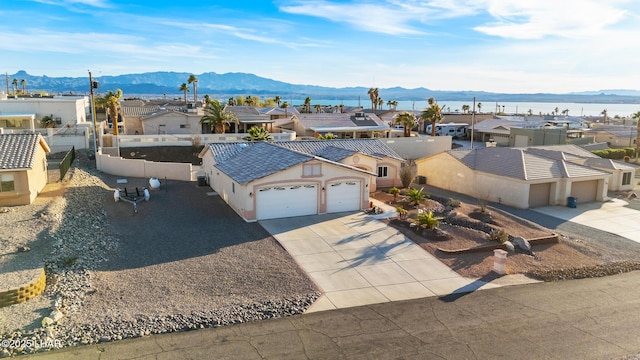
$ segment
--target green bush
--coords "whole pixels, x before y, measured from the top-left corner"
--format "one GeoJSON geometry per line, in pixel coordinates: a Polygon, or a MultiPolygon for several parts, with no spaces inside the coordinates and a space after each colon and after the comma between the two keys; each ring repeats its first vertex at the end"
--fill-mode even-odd
{"type": "Polygon", "coordinates": [[[596,150],[592,151],[592,153],[602,158],[608,159],[621,160],[626,156],[633,157],[635,156],[635,148],[626,147],[628,148],[613,148],[601,150],[596,150]]]}
{"type": "Polygon", "coordinates": [[[410,188],[407,193],[407,195],[409,198],[412,205],[417,205],[423,201],[428,197],[422,192],[423,188],[420,189],[410,188]]]}
{"type": "Polygon", "coordinates": [[[427,213],[419,213],[414,221],[419,227],[422,227],[431,230],[439,227],[440,223],[438,219],[435,217],[431,211],[427,213]]]}

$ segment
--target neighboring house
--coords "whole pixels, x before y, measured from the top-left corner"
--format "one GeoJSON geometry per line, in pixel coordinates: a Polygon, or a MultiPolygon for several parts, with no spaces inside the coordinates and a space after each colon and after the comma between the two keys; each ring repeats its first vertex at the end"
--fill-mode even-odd
{"type": "Polygon", "coordinates": [[[636,147],[637,131],[637,126],[605,125],[593,125],[589,135],[595,136],[595,142],[606,142],[611,147],[636,147]]]}
{"type": "Polygon", "coordinates": [[[563,145],[559,146],[533,147],[525,149],[530,153],[554,159],[559,159],[586,166],[607,172],[611,174],[608,184],[608,190],[613,191],[620,191],[633,190],[637,167],[628,164],[623,162],[602,158],[579,146],[573,145],[563,145]]]}
{"type": "Polygon", "coordinates": [[[88,96],[65,96],[43,97],[28,97],[8,98],[5,93],[0,96],[0,114],[13,116],[0,117],[0,127],[11,129],[28,129],[39,128],[42,118],[49,115],[58,127],[74,126],[79,124],[83,125],[87,125],[87,118],[90,117],[90,102],[88,96]]]}
{"type": "Polygon", "coordinates": [[[51,151],[42,136],[38,134],[0,134],[0,206],[25,205],[32,203],[47,183],[47,165],[46,154],[51,151]]]}
{"type": "Polygon", "coordinates": [[[347,139],[339,140],[313,140],[291,141],[276,142],[276,145],[304,153],[322,157],[326,159],[365,170],[377,174],[371,180],[369,186],[369,191],[372,192],[379,188],[389,188],[395,186],[401,186],[400,171],[405,160],[384,143],[388,139],[347,139]]]}
{"type": "MultiPolygon", "coordinates": [[[[153,101],[133,100],[123,100],[121,103],[121,110],[124,124],[123,135],[141,135],[145,134],[143,120],[154,117],[155,115],[175,112],[182,113],[190,113],[188,114],[198,113],[198,109],[191,104],[185,105],[183,101],[177,102],[178,101],[157,100],[153,101]]],[[[158,134],[157,124],[152,121],[147,124],[150,135],[158,134]]],[[[178,125],[182,119],[178,119],[178,125]]],[[[159,129],[165,131],[168,129],[159,129]]],[[[200,129],[199,125],[196,129],[200,129]]],[[[162,119],[157,121],[163,121],[162,119]]]]}
{"type": "Polygon", "coordinates": [[[273,124],[276,120],[269,114],[261,113],[256,107],[248,106],[232,106],[226,105],[223,110],[226,111],[233,112],[238,120],[238,124],[232,123],[228,126],[227,133],[246,133],[252,127],[256,126],[265,128],[266,131],[273,132],[273,124]]]}
{"type": "Polygon", "coordinates": [[[194,111],[177,111],[162,109],[159,112],[144,116],[141,119],[143,134],[150,135],[177,134],[201,134],[203,126],[200,123],[203,114],[195,109],[188,109],[194,111]]]}
{"type": "Polygon", "coordinates": [[[249,221],[327,213],[362,210],[369,207],[369,180],[375,173],[316,156],[296,151],[267,142],[245,142],[243,143],[213,143],[206,146],[200,154],[209,184],[245,221],[249,221]]]}
{"type": "Polygon", "coordinates": [[[376,115],[363,112],[356,112],[354,113],[300,113],[293,118],[294,122],[291,129],[295,131],[299,137],[305,137],[309,138],[330,133],[334,134],[338,139],[354,139],[367,138],[386,137],[388,132],[392,129],[376,115]]]}
{"type": "Polygon", "coordinates": [[[568,197],[575,197],[581,202],[605,201],[612,173],[603,170],[574,162],[570,159],[559,156],[557,151],[551,158],[549,154],[542,155],[542,150],[519,148],[490,147],[473,150],[455,150],[416,160],[418,175],[427,176],[427,184],[468,195],[483,200],[501,203],[518,208],[526,208],[553,205],[566,205],[568,197]]]}

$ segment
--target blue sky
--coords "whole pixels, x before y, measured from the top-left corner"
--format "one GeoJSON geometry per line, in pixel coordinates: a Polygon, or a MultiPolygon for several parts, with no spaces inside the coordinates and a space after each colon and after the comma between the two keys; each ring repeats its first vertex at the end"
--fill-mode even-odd
{"type": "Polygon", "coordinates": [[[339,87],[359,86],[384,88],[398,86],[409,88],[424,87],[437,90],[479,90],[510,93],[564,92],[609,89],[640,89],[640,20],[640,2],[632,0],[330,0],[304,1],[282,0],[215,1],[28,0],[0,0],[0,72],[14,73],[22,69],[33,75],[86,77],[88,68],[97,76],[156,71],[175,71],[199,74],[206,72],[244,72],[291,83],[339,87]]]}

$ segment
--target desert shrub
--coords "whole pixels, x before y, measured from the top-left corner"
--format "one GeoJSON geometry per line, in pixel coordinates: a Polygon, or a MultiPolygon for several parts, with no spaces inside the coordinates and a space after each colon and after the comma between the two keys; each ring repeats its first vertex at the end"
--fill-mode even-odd
{"type": "Polygon", "coordinates": [[[418,205],[428,197],[422,192],[423,188],[419,189],[411,188],[407,191],[407,196],[408,196],[412,205],[418,205]]]}
{"type": "Polygon", "coordinates": [[[457,208],[461,206],[461,204],[460,200],[451,198],[449,198],[447,202],[447,205],[454,208],[457,208]]]}
{"type": "Polygon", "coordinates": [[[432,212],[424,212],[417,214],[416,218],[414,221],[418,226],[426,229],[431,230],[439,227],[440,223],[439,219],[434,216],[432,212]]]}
{"type": "Polygon", "coordinates": [[[504,230],[500,229],[499,230],[495,230],[490,233],[490,240],[498,242],[502,244],[508,241],[509,239],[509,235],[504,230]]]}
{"type": "Polygon", "coordinates": [[[68,256],[63,259],[63,262],[66,267],[70,267],[74,266],[77,263],[78,257],[77,255],[70,255],[72,256],[68,256]]]}
{"type": "Polygon", "coordinates": [[[486,199],[482,199],[478,198],[477,200],[480,207],[481,212],[484,213],[487,211],[488,202],[490,202],[486,199]]]}
{"type": "Polygon", "coordinates": [[[403,187],[406,188],[410,186],[414,177],[414,173],[411,167],[408,163],[405,163],[401,168],[399,173],[401,181],[403,187]]]}

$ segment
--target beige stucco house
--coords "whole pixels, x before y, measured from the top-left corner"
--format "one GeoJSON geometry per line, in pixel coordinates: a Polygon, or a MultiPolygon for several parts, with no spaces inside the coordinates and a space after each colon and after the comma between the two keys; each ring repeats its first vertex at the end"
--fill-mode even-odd
{"type": "Polygon", "coordinates": [[[371,172],[316,156],[296,151],[267,142],[243,143],[227,143],[211,143],[203,149],[200,155],[209,185],[216,192],[244,219],[248,222],[267,219],[360,210],[368,207],[370,177],[376,174],[371,172]]]}
{"type": "Polygon", "coordinates": [[[42,136],[38,134],[0,134],[0,206],[25,205],[32,203],[47,183],[47,165],[46,154],[51,151],[42,136]]]}
{"type": "Polygon", "coordinates": [[[567,204],[568,197],[575,197],[581,202],[605,201],[612,173],[603,170],[571,161],[567,158],[543,156],[539,151],[529,151],[525,148],[510,148],[490,147],[471,150],[455,150],[416,160],[418,175],[427,176],[427,184],[482,199],[524,209],[532,207],[567,204]]]}

